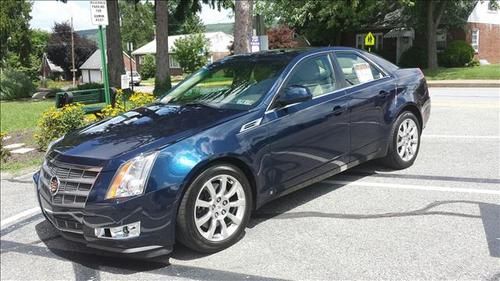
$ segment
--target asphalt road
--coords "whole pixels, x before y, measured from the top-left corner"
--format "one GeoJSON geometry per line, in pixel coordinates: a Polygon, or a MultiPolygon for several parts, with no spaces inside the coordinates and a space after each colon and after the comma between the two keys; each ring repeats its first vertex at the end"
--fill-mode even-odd
{"type": "Polygon", "coordinates": [[[500,89],[465,89],[435,88],[430,90],[433,104],[431,118],[424,133],[420,153],[414,167],[401,171],[390,171],[373,162],[366,164],[270,203],[254,215],[243,239],[228,249],[213,255],[199,255],[179,246],[175,248],[169,263],[166,258],[149,261],[142,261],[100,256],[94,251],[62,239],[37,210],[35,195],[29,176],[1,180],[1,279],[84,280],[207,279],[216,280],[309,279],[360,279],[421,280],[425,279],[500,280],[500,89]]]}

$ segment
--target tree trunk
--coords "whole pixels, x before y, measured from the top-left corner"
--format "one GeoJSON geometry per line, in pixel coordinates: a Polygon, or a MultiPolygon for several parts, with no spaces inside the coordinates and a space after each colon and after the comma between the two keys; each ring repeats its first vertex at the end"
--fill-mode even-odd
{"type": "Polygon", "coordinates": [[[155,83],[154,96],[160,96],[167,92],[171,87],[168,50],[168,0],[155,0],[156,26],[156,54],[155,58],[156,64],[155,83]]]}
{"type": "Polygon", "coordinates": [[[121,87],[121,75],[125,74],[122,50],[121,41],[118,1],[107,1],[107,8],[109,24],[106,28],[106,42],[107,60],[108,66],[110,87],[121,87]]]}
{"type": "Polygon", "coordinates": [[[431,0],[427,2],[427,42],[428,64],[428,69],[438,69],[437,48],[436,38],[437,36],[437,30],[446,5],[446,1],[431,0]]]}
{"type": "Polygon", "coordinates": [[[252,35],[253,30],[252,27],[252,20],[253,0],[236,0],[235,3],[235,15],[234,38],[234,53],[237,54],[247,53],[250,52],[250,43],[249,41],[252,35]]]}

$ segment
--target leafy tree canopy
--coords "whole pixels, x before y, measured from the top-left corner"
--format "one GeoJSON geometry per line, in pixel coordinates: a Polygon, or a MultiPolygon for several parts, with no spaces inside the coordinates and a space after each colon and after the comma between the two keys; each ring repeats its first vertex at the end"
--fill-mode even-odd
{"type": "MultiPolygon", "coordinates": [[[[54,63],[62,67],[67,77],[71,76],[72,59],[71,54],[71,26],[67,21],[62,23],[55,23],[52,34],[51,34],[48,42],[47,53],[49,59],[54,63]]],[[[79,68],[90,56],[97,48],[94,42],[80,36],[74,32],[75,68],[79,68]]]]}
{"type": "Polygon", "coordinates": [[[29,23],[31,19],[30,13],[32,8],[32,3],[24,0],[19,1],[17,0],[3,0],[1,4],[0,15],[0,56],[2,59],[1,64],[2,68],[6,62],[7,52],[10,52],[17,56],[21,65],[26,67],[30,66],[30,61],[31,45],[29,23]]]}

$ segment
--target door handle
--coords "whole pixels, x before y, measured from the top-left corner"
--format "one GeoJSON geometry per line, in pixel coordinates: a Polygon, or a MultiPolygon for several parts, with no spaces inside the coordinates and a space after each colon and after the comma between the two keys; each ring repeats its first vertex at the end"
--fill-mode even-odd
{"type": "Polygon", "coordinates": [[[347,107],[338,105],[334,107],[332,113],[333,115],[338,116],[342,114],[346,109],[346,108],[347,107]]]}
{"type": "Polygon", "coordinates": [[[385,99],[389,97],[390,93],[386,91],[380,91],[378,95],[379,98],[381,99],[385,99]]]}

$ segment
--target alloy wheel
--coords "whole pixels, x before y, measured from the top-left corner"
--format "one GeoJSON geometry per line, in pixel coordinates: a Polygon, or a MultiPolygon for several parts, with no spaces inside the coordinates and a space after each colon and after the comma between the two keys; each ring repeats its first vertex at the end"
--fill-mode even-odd
{"type": "Polygon", "coordinates": [[[400,125],[398,130],[397,141],[397,152],[401,159],[407,162],[411,160],[415,157],[418,148],[419,142],[419,136],[418,127],[414,120],[408,118],[403,121],[400,125]]]}
{"type": "Polygon", "coordinates": [[[212,242],[224,241],[232,236],[241,224],[246,211],[246,202],[245,193],[242,185],[235,177],[225,174],[214,177],[204,183],[196,198],[194,217],[197,230],[204,238],[212,242]]]}

